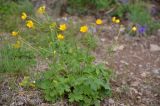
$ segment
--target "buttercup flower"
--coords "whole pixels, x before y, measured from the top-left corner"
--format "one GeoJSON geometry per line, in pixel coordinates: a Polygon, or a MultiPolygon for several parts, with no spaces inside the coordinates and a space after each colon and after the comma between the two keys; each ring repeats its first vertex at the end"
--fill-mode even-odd
{"type": "Polygon", "coordinates": [[[67,28],[66,24],[61,24],[59,27],[59,28],[61,31],[65,31],[67,28]]]}
{"type": "Polygon", "coordinates": [[[134,32],[137,31],[137,27],[135,26],[133,26],[131,30],[134,32]]]}
{"type": "Polygon", "coordinates": [[[26,23],[26,26],[29,28],[33,28],[34,26],[34,24],[32,20],[28,20],[26,23]]]}
{"type": "Polygon", "coordinates": [[[21,19],[24,20],[27,18],[27,14],[24,12],[22,12],[21,19]]]}
{"type": "Polygon", "coordinates": [[[14,31],[12,31],[11,35],[15,37],[16,36],[18,35],[18,32],[14,31]]]}
{"type": "Polygon", "coordinates": [[[37,12],[40,14],[44,14],[45,12],[45,6],[42,6],[38,8],[37,12]]]}
{"type": "Polygon", "coordinates": [[[120,23],[120,19],[116,19],[115,22],[115,23],[119,24],[120,23]]]}
{"type": "Polygon", "coordinates": [[[63,40],[64,39],[64,35],[60,34],[58,34],[57,37],[58,40],[63,40]]]}
{"type": "Polygon", "coordinates": [[[85,25],[86,26],[81,26],[80,31],[80,32],[84,33],[88,31],[88,27],[85,25]]]}
{"type": "Polygon", "coordinates": [[[114,17],[116,16],[112,17],[112,22],[115,23],[116,21],[116,17],[114,17]]]}
{"type": "Polygon", "coordinates": [[[96,22],[97,25],[100,25],[104,22],[100,19],[97,19],[96,22]]]}
{"type": "Polygon", "coordinates": [[[20,48],[21,44],[20,45],[20,41],[16,41],[16,43],[12,45],[13,47],[17,49],[20,48]]]}

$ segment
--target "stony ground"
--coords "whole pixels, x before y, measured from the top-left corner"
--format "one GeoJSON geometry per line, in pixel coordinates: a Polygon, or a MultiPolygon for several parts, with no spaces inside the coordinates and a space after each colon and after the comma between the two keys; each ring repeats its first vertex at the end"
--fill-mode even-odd
{"type": "MultiPolygon", "coordinates": [[[[107,98],[103,101],[102,106],[160,106],[160,30],[157,34],[148,36],[139,36],[133,37],[121,32],[117,38],[117,34],[119,32],[114,31],[111,25],[103,25],[100,27],[103,27],[100,33],[98,32],[99,28],[94,29],[96,34],[94,35],[98,37],[98,46],[92,53],[96,58],[95,63],[103,62],[109,68],[113,69],[113,74],[111,82],[111,86],[113,91],[112,97],[107,98]]],[[[0,86],[0,105],[5,106],[29,106],[33,105],[40,106],[67,106],[67,104],[63,102],[62,104],[60,100],[60,102],[56,104],[50,104],[45,102],[42,98],[41,92],[34,89],[25,90],[17,85],[16,86],[16,90],[12,88],[13,83],[17,84],[21,77],[11,79],[13,75],[3,75],[3,81],[0,86]],[[12,83],[9,81],[13,81],[12,83]]],[[[36,71],[45,70],[47,66],[46,62],[40,61],[35,69],[36,71]]],[[[94,19],[89,19],[88,22],[93,22],[94,19]]],[[[78,18],[71,17],[75,20],[78,18]]]]}
{"type": "Polygon", "coordinates": [[[111,82],[112,87],[113,91],[113,97],[107,100],[111,106],[159,106],[160,104],[160,52],[160,36],[141,37],[133,37],[129,38],[129,39],[124,36],[121,36],[118,41],[117,46],[115,46],[115,51],[114,49],[112,54],[109,54],[111,53],[105,51],[107,44],[108,46],[112,45],[112,40],[108,39],[106,35],[102,36],[100,36],[101,41],[101,46],[97,49],[95,54],[97,58],[97,61],[103,61],[109,67],[113,69],[114,69],[114,76],[111,82]]]}

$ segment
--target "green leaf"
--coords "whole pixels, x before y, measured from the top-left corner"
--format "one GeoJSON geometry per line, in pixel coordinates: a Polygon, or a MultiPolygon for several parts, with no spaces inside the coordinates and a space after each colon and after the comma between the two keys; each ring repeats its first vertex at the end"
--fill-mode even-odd
{"type": "Polygon", "coordinates": [[[52,97],[48,95],[46,95],[45,98],[45,100],[50,101],[54,101],[53,97],[52,97]]]}
{"type": "Polygon", "coordinates": [[[52,83],[48,80],[44,80],[41,84],[40,86],[42,89],[46,89],[50,88],[51,84],[52,83]]]}
{"type": "Polygon", "coordinates": [[[51,71],[46,71],[44,75],[45,78],[48,79],[52,77],[53,76],[53,72],[51,71]]]}
{"type": "Polygon", "coordinates": [[[100,106],[100,101],[98,100],[97,99],[94,103],[95,106],[100,106]]]}
{"type": "Polygon", "coordinates": [[[56,94],[56,90],[51,90],[53,91],[48,92],[51,97],[55,97],[56,94]]]}
{"type": "Polygon", "coordinates": [[[99,69],[96,69],[96,74],[99,75],[100,71],[99,69]]]}
{"type": "Polygon", "coordinates": [[[80,94],[76,92],[77,93],[71,93],[69,96],[69,101],[71,102],[75,101],[80,102],[78,101],[83,100],[83,98],[82,94],[80,94]]]}

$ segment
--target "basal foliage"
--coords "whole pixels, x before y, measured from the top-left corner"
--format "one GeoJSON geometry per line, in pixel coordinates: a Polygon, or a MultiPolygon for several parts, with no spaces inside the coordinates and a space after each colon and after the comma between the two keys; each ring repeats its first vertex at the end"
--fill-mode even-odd
{"type": "Polygon", "coordinates": [[[112,70],[107,69],[102,65],[101,64],[95,65],[93,64],[94,58],[93,56],[89,55],[86,51],[82,49],[78,49],[68,48],[66,43],[63,43],[59,49],[60,50],[57,55],[55,55],[53,64],[51,64],[51,69],[48,71],[42,74],[42,76],[38,84],[40,88],[42,88],[45,94],[45,99],[49,101],[53,101],[54,102],[61,99],[61,98],[66,97],[68,98],[70,102],[77,102],[86,106],[88,105],[95,104],[99,104],[102,99],[106,96],[109,96],[111,92],[110,91],[109,82],[111,71],[112,70]]]}

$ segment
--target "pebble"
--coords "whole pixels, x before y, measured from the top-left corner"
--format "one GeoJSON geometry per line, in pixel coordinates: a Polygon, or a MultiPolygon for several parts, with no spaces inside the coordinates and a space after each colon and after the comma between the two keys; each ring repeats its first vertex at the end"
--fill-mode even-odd
{"type": "Polygon", "coordinates": [[[118,105],[121,106],[125,106],[127,105],[121,104],[118,105]]]}
{"type": "Polygon", "coordinates": [[[121,60],[120,63],[127,65],[129,65],[129,63],[123,60],[121,60]]]}
{"type": "Polygon", "coordinates": [[[139,81],[134,81],[136,82],[131,83],[132,88],[133,87],[137,87],[140,83],[139,81]]]}
{"type": "Polygon", "coordinates": [[[114,100],[110,98],[109,101],[108,99],[109,104],[114,104],[116,102],[114,100]]]}
{"type": "Polygon", "coordinates": [[[115,46],[113,49],[114,52],[119,50],[120,51],[124,49],[126,47],[123,45],[119,45],[121,46],[115,46]]]}
{"type": "Polygon", "coordinates": [[[151,52],[155,52],[160,51],[160,46],[159,46],[155,44],[150,44],[150,50],[151,52]]]}
{"type": "Polygon", "coordinates": [[[99,39],[103,42],[105,42],[107,40],[104,38],[99,39]]]}
{"type": "Polygon", "coordinates": [[[142,73],[141,74],[142,77],[146,77],[148,73],[144,72],[142,73]]]}
{"type": "Polygon", "coordinates": [[[152,70],[152,72],[156,75],[160,75],[160,69],[156,69],[152,70]]]}

